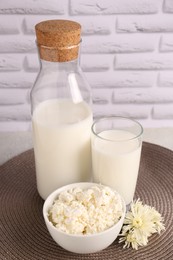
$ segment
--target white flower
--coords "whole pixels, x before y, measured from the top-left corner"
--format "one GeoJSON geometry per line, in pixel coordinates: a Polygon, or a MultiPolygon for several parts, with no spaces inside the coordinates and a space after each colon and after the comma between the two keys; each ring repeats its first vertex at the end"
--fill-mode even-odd
{"type": "Polygon", "coordinates": [[[130,211],[127,212],[125,217],[124,224],[122,229],[122,233],[120,234],[121,238],[120,237],[119,242],[125,242],[124,247],[123,245],[124,249],[125,247],[129,248],[131,244],[132,248],[133,248],[137,250],[138,246],[142,246],[147,245],[148,241],[148,237],[149,237],[154,233],[159,233],[159,235],[161,231],[165,229],[163,222],[163,218],[162,218],[160,213],[153,208],[147,205],[143,205],[139,198],[136,202],[132,202],[131,204],[130,211]]]}
{"type": "Polygon", "coordinates": [[[145,244],[147,244],[148,240],[146,236],[143,235],[143,237],[139,236],[138,235],[136,231],[137,230],[131,230],[128,232],[123,233],[119,236],[123,236],[119,239],[119,242],[125,242],[124,246],[122,247],[125,248],[130,248],[128,247],[132,246],[132,248],[137,250],[139,246],[141,246],[145,244]]]}
{"type": "Polygon", "coordinates": [[[163,218],[159,212],[154,209],[156,208],[151,208],[150,213],[151,211],[152,220],[154,224],[155,228],[155,232],[158,232],[160,234],[161,231],[165,229],[163,222],[163,218]]]}

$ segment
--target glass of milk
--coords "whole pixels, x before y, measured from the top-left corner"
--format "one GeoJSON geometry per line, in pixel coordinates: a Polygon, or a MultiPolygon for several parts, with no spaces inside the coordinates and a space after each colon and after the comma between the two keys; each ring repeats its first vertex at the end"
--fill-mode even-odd
{"type": "Polygon", "coordinates": [[[112,187],[113,188],[122,195],[127,205],[132,201],[134,196],[138,174],[139,169],[141,152],[142,142],[142,137],[143,129],[141,125],[136,121],[128,118],[122,117],[109,117],[97,120],[93,123],[92,128],[92,135],[91,139],[92,147],[92,157],[93,179],[95,182],[112,187]]]}

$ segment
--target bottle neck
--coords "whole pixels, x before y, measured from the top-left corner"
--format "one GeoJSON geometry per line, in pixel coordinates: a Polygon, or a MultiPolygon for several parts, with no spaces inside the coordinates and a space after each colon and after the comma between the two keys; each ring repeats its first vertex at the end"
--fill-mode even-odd
{"type": "Polygon", "coordinates": [[[73,71],[77,69],[78,69],[79,65],[79,60],[77,57],[77,59],[66,62],[52,62],[41,59],[40,60],[41,69],[45,70],[47,69],[56,70],[60,70],[73,71]]]}

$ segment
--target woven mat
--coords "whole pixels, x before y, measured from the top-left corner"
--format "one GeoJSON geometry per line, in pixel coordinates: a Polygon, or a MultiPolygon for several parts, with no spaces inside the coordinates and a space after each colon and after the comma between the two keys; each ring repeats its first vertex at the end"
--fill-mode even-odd
{"type": "Polygon", "coordinates": [[[98,253],[86,255],[79,255],[68,252],[63,249],[56,244],[49,235],[44,223],[42,212],[43,201],[38,195],[36,187],[35,172],[33,150],[30,150],[12,159],[0,167],[0,258],[2,260],[9,260],[13,259],[22,260],[57,260],[55,259],[63,260],[67,259],[84,260],[90,259],[97,260],[108,259],[125,260],[129,259],[136,260],[169,260],[173,259],[173,152],[169,150],[159,146],[147,143],[143,143],[142,155],[139,175],[135,197],[140,197],[144,202],[155,207],[165,218],[166,231],[160,235],[154,234],[149,240],[149,244],[141,248],[137,251],[130,249],[122,249],[122,245],[116,241],[106,249],[98,253]]]}

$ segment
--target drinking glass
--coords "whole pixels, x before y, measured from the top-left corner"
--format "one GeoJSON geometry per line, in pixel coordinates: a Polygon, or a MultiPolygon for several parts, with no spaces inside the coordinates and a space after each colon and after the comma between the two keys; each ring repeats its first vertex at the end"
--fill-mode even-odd
{"type": "Polygon", "coordinates": [[[100,183],[111,187],[121,194],[125,201],[128,206],[132,200],[134,196],[139,169],[141,153],[142,141],[142,137],[143,129],[140,123],[132,119],[123,117],[115,116],[117,117],[109,117],[100,119],[95,121],[92,126],[92,134],[91,138],[92,148],[92,158],[93,178],[94,182],[100,183]]]}

